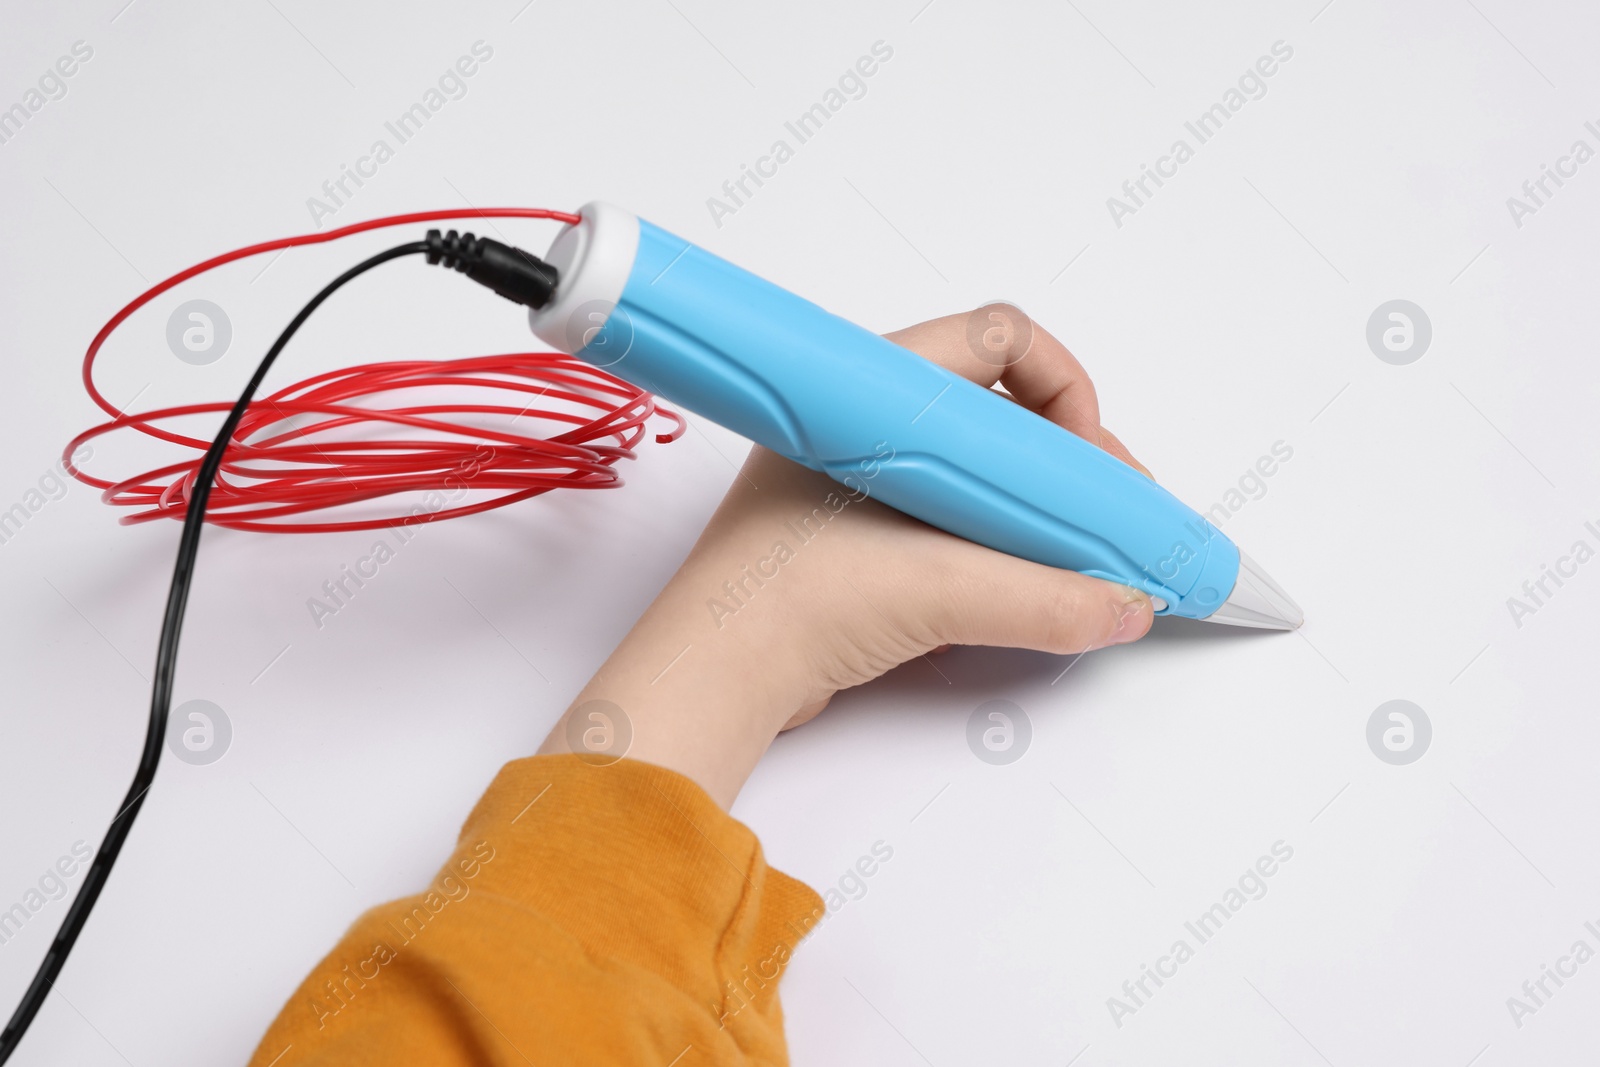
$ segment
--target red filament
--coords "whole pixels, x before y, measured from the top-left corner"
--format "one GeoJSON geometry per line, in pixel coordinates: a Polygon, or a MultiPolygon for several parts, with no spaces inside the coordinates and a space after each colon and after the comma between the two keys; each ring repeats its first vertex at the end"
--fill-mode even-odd
{"type": "MultiPolygon", "coordinates": [[[[372,363],[316,375],[253,401],[228,446],[207,510],[207,522],[231,528],[283,533],[366,530],[425,522],[488,511],[559,488],[597,489],[622,485],[615,464],[633,455],[653,415],[673,423],[656,441],[675,441],[686,429],[683,419],[631,384],[568,355],[552,352],[521,352],[463,359],[372,363]],[[312,514],[402,494],[423,500],[379,514],[304,520],[312,514]]],[[[103,326],[86,351],[81,375],[90,398],[112,418],[79,434],[65,447],[64,466],[77,479],[102,491],[106,502],[138,509],[119,520],[125,524],[182,517],[208,441],[163,427],[170,420],[229,411],[231,402],[191,404],[132,414],[119,411],[93,383],[94,360],[111,333],[142,305],[191,278],[237,260],[287,248],[326,242],[375,229],[452,219],[518,217],[578,223],[575,215],[543,209],[501,208],[421,212],[380,218],[332,230],[265,242],[220,255],[175,274],[136,297],[103,326]],[[184,459],[115,482],[95,477],[76,467],[72,456],[86,441],[125,428],[189,450],[184,459]]]]}

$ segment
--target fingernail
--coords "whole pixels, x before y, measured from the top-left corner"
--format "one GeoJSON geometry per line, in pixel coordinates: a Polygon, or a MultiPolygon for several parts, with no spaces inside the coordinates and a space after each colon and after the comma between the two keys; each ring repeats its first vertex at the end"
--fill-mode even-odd
{"type": "Polygon", "coordinates": [[[1107,647],[1137,640],[1147,632],[1153,613],[1153,608],[1148,598],[1144,594],[1130,590],[1131,598],[1118,610],[1116,624],[1101,647],[1107,647]]]}

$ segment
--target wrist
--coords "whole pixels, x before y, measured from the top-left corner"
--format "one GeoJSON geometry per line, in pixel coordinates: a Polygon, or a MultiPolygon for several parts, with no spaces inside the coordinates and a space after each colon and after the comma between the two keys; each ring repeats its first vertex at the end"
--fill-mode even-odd
{"type": "Polygon", "coordinates": [[[539,749],[540,754],[573,751],[600,765],[625,757],[664,766],[692,779],[726,810],[775,736],[805,701],[806,686],[791,657],[773,650],[795,648],[794,641],[768,632],[771,619],[740,619],[752,625],[734,626],[716,617],[708,604],[716,569],[692,559],[675,576],[582,691],[539,749]]]}

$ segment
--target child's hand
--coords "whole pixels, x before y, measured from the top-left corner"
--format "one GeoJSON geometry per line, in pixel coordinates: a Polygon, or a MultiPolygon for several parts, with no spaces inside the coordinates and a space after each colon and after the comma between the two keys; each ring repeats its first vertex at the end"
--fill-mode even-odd
{"type": "MultiPolygon", "coordinates": [[[[694,779],[726,808],[776,733],[817,715],[837,691],[864,683],[900,664],[952,644],[1019,647],[1066,654],[1137,640],[1153,620],[1150,600],[1130,588],[1011,557],[937,530],[871,499],[870,477],[854,490],[757,447],[684,564],[548,737],[540,752],[586,751],[596,763],[624,755],[670,767],[694,779]]],[[[954,315],[891,334],[890,339],[986,387],[999,380],[1019,403],[1143,469],[1100,421],[1096,394],[1087,373],[1065,347],[1035,325],[1017,331],[1000,319],[981,360],[968,341],[970,315],[954,315]],[[1017,333],[1032,336],[1025,352],[1015,352],[1017,333]]],[[[1017,309],[996,305],[972,314],[1018,317],[1017,309]]]]}

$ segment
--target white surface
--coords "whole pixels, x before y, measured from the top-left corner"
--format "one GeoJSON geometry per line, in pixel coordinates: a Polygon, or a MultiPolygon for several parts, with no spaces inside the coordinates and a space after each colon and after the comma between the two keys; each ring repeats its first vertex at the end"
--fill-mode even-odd
{"type": "MultiPolygon", "coordinates": [[[[24,498],[74,432],[98,418],[76,381],[82,348],[104,319],[146,284],[222,249],[311,227],[307,203],[480,39],[493,57],[323,225],[437,205],[617,203],[866,325],[883,329],[1009,297],[1066,340],[1095,374],[1109,423],[1178,494],[1204,509],[1244,481],[1265,487],[1224,525],[1307,610],[1298,636],[1170,624],[1142,644],[1068,663],[1041,655],[961,650],[843,698],[818,721],[780,740],[737,805],[779,867],[826,888],[881,839],[895,855],[800,953],[783,989],[796,1064],[1551,1064],[1594,1054],[1600,962],[1590,962],[1518,1029],[1505,1003],[1600,918],[1600,730],[1593,692],[1600,562],[1590,561],[1518,628],[1505,603],[1600,522],[1596,269],[1600,162],[1589,162],[1518,228],[1505,202],[1600,120],[1599,20],[1587,5],[1483,0],[1118,4],[564,2],[394,6],[105,0],[91,5],[14,5],[0,40],[0,107],[9,105],[79,39],[95,53],[0,153],[7,387],[0,396],[0,507],[24,498]],[[1293,58],[1134,215],[1114,226],[1105,203],[1280,39],[1293,58]],[[1115,1026],[1106,1004],[1279,839],[1294,856],[1138,1013],[1115,1026]],[[881,39],[893,58],[719,228],[705,205],[881,39]],[[978,762],[964,743],[968,714],[996,697],[1027,709],[1033,747],[1009,767],[978,762]],[[1433,347],[1409,367],[1380,362],[1364,340],[1372,310],[1400,297],[1427,309],[1433,347]],[[1367,749],[1368,716],[1395,697],[1425,708],[1435,736],[1420,762],[1391,767],[1367,749]],[[1293,456],[1256,483],[1252,466],[1281,440],[1293,456]]],[[[731,478],[744,443],[704,423],[675,446],[646,448],[626,487],[429,528],[319,632],[304,603],[371,538],[207,535],[177,689],[225,707],[236,733],[225,758],[202,768],[168,759],[84,939],[15,1063],[240,1063],[300,977],[364,906],[413,889],[435,870],[470,805],[501,761],[527,752],[670,573],[731,478]]],[[[113,511],[76,486],[0,548],[6,736],[0,748],[0,907],[10,906],[78,839],[96,842],[132,774],[175,526],[117,527],[113,511]]],[[[382,236],[234,267],[186,291],[226,307],[235,331],[229,355],[201,369],[172,358],[162,335],[173,297],[136,318],[105,354],[107,394],[142,406],[227,397],[292,310],[382,236]]],[[[479,354],[526,343],[519,312],[434,273],[399,268],[342,296],[299,337],[275,380],[385,355],[479,354]]],[[[10,1012],[66,906],[56,901],[0,951],[0,1000],[10,1012]]],[[[499,224],[502,233],[542,249],[550,226],[499,224]]],[[[107,441],[92,466],[127,471],[135,459],[107,441]]]]}

